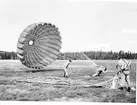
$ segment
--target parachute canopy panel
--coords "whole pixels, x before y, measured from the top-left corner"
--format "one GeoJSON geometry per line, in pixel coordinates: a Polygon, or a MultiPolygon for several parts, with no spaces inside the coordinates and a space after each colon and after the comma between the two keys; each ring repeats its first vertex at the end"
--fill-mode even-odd
{"type": "Polygon", "coordinates": [[[56,26],[49,23],[35,23],[30,25],[25,29],[23,31],[20,35],[19,40],[18,38],[17,49],[17,55],[20,59],[22,63],[23,64],[28,67],[31,68],[39,69],[45,66],[47,66],[57,59],[58,56],[60,52],[61,46],[61,37],[57,27],[54,27],[56,26]]]}

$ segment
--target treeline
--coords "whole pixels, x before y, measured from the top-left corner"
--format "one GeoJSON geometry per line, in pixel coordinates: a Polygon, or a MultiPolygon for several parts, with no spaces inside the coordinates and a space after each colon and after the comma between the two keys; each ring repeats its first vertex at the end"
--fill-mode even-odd
{"type": "Polygon", "coordinates": [[[15,60],[18,59],[17,54],[16,53],[12,51],[13,52],[0,51],[0,60],[7,60],[11,59],[15,60]]]}
{"type": "Polygon", "coordinates": [[[67,59],[78,60],[82,59],[85,60],[86,58],[81,54],[84,53],[88,58],[98,60],[114,60],[118,59],[118,56],[119,58],[122,54],[126,59],[137,59],[137,53],[133,53],[129,51],[127,52],[121,51],[117,52],[107,51],[109,52],[99,51],[86,51],[84,52],[71,52],[61,53],[58,59],[62,60],[67,59]]]}
{"type": "MultiPolygon", "coordinates": [[[[62,60],[72,59],[73,60],[84,60],[88,59],[84,56],[85,54],[88,58],[92,59],[101,60],[115,60],[121,55],[125,55],[123,56],[127,59],[137,59],[137,53],[129,52],[131,51],[126,52],[122,51],[117,52],[107,51],[108,52],[102,51],[86,51],[84,52],[69,52],[61,53],[57,59],[62,60]]],[[[7,60],[11,59],[15,60],[20,58],[17,57],[17,53],[12,51],[13,52],[0,51],[0,60],[7,60]]]]}

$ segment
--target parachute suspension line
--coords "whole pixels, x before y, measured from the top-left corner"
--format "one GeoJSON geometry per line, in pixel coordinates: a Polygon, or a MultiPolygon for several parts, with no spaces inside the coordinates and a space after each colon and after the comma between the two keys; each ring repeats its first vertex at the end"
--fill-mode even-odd
{"type": "Polygon", "coordinates": [[[92,60],[90,58],[86,56],[82,51],[81,54],[88,60],[92,60]]]}

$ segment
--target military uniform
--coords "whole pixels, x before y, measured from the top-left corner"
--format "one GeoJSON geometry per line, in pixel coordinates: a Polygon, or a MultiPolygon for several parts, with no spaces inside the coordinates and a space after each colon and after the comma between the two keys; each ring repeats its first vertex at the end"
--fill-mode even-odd
{"type": "Polygon", "coordinates": [[[70,63],[73,61],[69,60],[65,62],[63,66],[64,73],[64,77],[68,77],[68,70],[67,69],[70,64],[70,63]]]}
{"type": "Polygon", "coordinates": [[[105,73],[107,69],[108,68],[98,65],[95,71],[97,72],[93,75],[91,75],[95,77],[96,76],[100,76],[102,74],[100,73],[105,73]]]}
{"type": "Polygon", "coordinates": [[[130,90],[130,76],[129,78],[130,71],[129,71],[131,68],[131,62],[130,62],[125,59],[120,59],[116,65],[117,71],[118,69],[117,75],[119,78],[119,83],[122,88],[126,87],[129,92],[130,90]]]}

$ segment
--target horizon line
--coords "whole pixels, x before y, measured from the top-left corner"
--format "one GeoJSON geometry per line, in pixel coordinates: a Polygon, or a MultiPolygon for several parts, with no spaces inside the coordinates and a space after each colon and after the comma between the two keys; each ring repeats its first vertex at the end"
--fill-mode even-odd
{"type": "MultiPolygon", "coordinates": [[[[109,50],[107,51],[103,50],[105,51],[101,50],[87,50],[85,51],[59,51],[62,53],[66,53],[71,52],[69,53],[82,52],[90,52],[91,51],[96,52],[100,51],[98,52],[117,52],[124,51],[124,53],[129,52],[133,53],[137,53],[137,52],[129,51],[120,50],[118,51],[109,50]]],[[[15,51],[6,51],[0,50],[0,52],[13,52],[18,53],[15,51]]]]}

